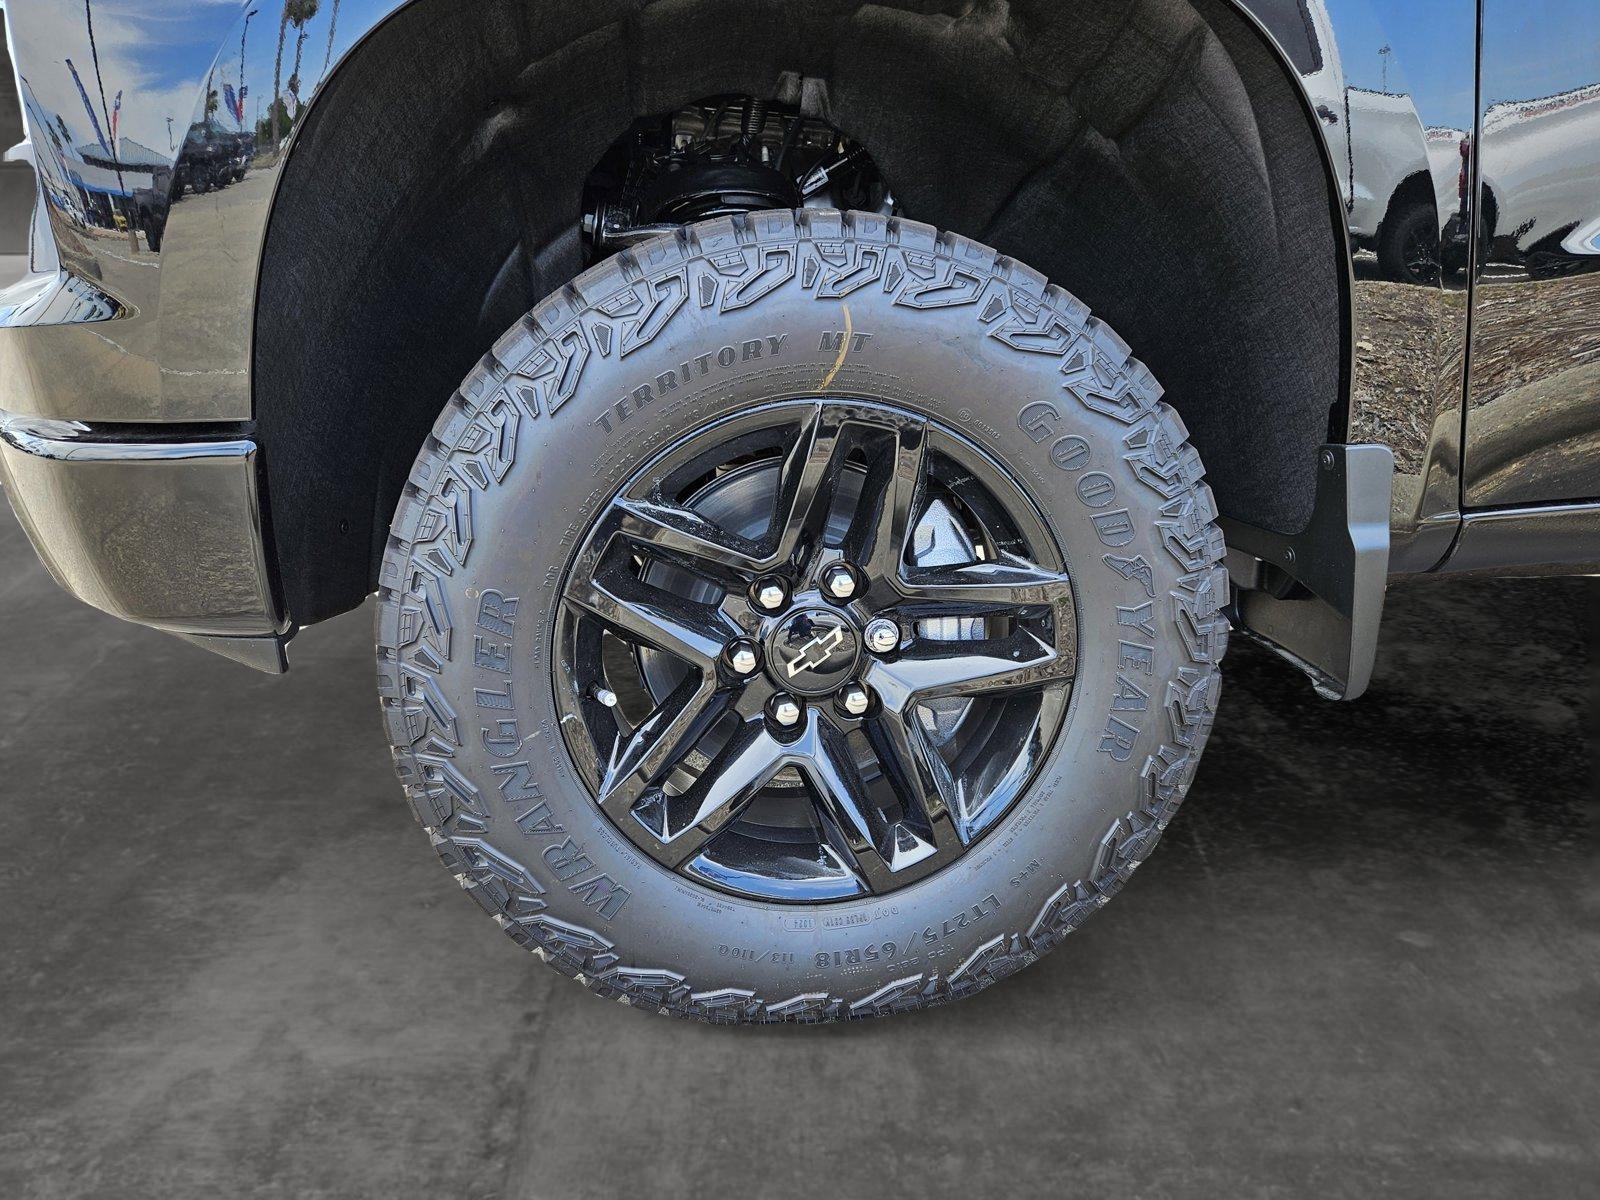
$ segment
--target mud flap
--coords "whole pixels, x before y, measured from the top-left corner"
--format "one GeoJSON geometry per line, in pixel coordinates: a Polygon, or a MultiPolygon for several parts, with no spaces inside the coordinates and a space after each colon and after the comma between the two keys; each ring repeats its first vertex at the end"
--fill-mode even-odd
{"type": "Polygon", "coordinates": [[[1223,517],[1219,520],[1227,541],[1227,563],[1234,592],[1229,614],[1236,630],[1263,644],[1307,674],[1319,694],[1331,699],[1355,699],[1366,691],[1374,664],[1388,573],[1390,509],[1394,470],[1393,454],[1385,446],[1327,444],[1318,450],[1316,496],[1307,528],[1294,536],[1277,533],[1223,517]]]}

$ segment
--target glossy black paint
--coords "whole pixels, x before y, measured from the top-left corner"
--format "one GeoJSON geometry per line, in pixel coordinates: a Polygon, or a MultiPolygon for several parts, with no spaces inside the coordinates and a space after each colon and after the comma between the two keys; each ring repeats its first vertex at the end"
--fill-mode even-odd
{"type": "Polygon", "coordinates": [[[741,894],[786,901],[811,901],[893,891],[954,862],[1023,792],[1055,739],[1075,668],[1076,615],[1062,555],[1016,480],[960,436],[904,411],[862,402],[819,400],[777,405],[699,432],[646,465],[596,520],[569,571],[554,671],[568,747],[601,806],[621,832],[660,863],[741,894]],[[946,522],[942,530],[918,537],[933,510],[946,522]],[[763,605],[764,591],[779,583],[780,603],[763,605]],[[976,540],[955,531],[957,507],[976,540]],[[888,626],[899,635],[882,642],[872,633],[888,626]]]}

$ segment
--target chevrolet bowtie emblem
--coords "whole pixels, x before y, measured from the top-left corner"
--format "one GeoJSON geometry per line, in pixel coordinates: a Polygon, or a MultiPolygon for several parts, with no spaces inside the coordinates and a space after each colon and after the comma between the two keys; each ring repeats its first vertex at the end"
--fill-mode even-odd
{"type": "Polygon", "coordinates": [[[801,647],[787,663],[785,668],[787,675],[791,679],[803,671],[818,668],[825,664],[832,653],[844,644],[847,631],[841,626],[834,627],[816,635],[801,647]]]}

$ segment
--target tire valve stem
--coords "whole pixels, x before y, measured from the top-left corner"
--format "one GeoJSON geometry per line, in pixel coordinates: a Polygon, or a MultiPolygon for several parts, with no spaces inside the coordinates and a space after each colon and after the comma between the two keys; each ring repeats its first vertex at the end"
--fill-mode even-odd
{"type": "Polygon", "coordinates": [[[615,692],[600,686],[595,686],[592,690],[593,698],[603,705],[609,708],[615,708],[618,702],[618,698],[615,692]]]}

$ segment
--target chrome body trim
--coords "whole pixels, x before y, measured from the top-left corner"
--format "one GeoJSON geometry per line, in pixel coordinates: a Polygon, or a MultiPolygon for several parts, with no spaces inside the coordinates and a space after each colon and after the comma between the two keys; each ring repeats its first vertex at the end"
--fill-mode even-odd
{"type": "Polygon", "coordinates": [[[171,632],[218,637],[279,637],[288,628],[275,599],[266,558],[256,477],[256,446],[248,439],[196,442],[119,442],[90,427],[0,414],[0,475],[13,508],[52,576],[71,594],[112,615],[171,632]]]}
{"type": "Polygon", "coordinates": [[[194,459],[243,457],[255,453],[255,444],[249,440],[175,442],[115,441],[96,440],[94,429],[82,423],[22,417],[0,412],[0,438],[14,449],[42,459],[64,462],[184,461],[194,459]]]}

